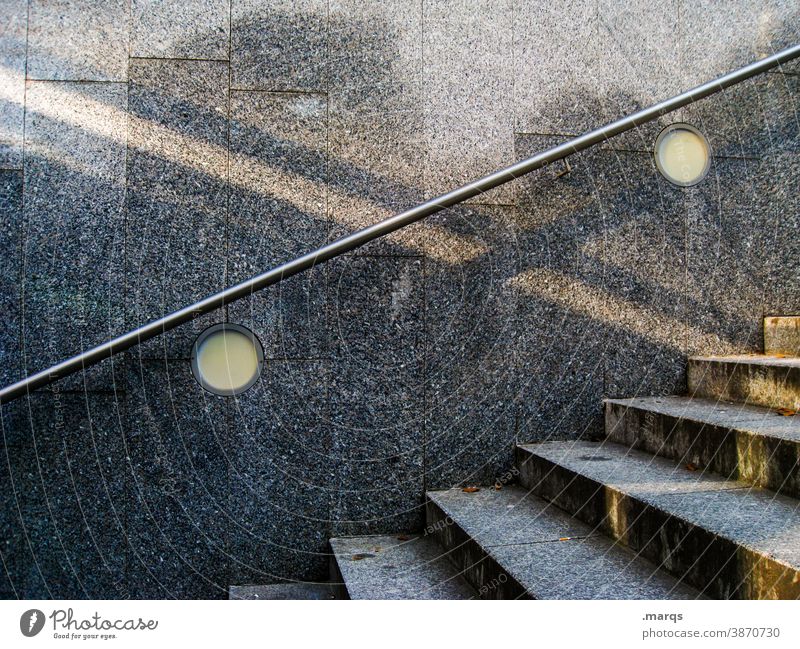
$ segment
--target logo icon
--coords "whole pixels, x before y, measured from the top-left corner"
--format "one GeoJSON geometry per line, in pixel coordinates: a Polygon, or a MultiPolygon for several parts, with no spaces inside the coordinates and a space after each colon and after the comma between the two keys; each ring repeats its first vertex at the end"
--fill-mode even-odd
{"type": "Polygon", "coordinates": [[[23,635],[27,637],[32,637],[38,634],[43,628],[45,621],[45,617],[43,612],[37,609],[30,609],[22,614],[20,621],[20,629],[23,635]]]}

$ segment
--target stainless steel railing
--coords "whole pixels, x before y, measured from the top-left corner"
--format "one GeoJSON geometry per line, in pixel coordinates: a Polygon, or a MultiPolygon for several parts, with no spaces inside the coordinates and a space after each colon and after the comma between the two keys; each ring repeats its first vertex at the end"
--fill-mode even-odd
{"type": "Polygon", "coordinates": [[[61,362],[0,390],[0,404],[9,402],[32,391],[90,366],[183,324],[202,314],[208,313],[274,284],[436,213],[571,155],[703,98],[707,97],[794,59],[800,57],[800,45],[795,45],[780,52],[748,65],[666,100],[584,134],[518,163],[472,182],[401,213],[339,239],[293,260],[276,267],[61,362]]]}

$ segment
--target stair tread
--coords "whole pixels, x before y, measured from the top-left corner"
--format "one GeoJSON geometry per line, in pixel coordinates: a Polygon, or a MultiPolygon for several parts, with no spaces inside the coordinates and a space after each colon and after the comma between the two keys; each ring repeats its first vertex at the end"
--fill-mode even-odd
{"type": "Polygon", "coordinates": [[[694,356],[690,357],[689,361],[704,362],[730,363],[737,364],[745,364],[775,367],[800,367],[800,358],[796,357],[771,355],[749,354],[740,354],[738,355],[724,355],[694,356]]]}
{"type": "Polygon", "coordinates": [[[416,534],[332,538],[330,542],[336,562],[351,599],[411,599],[420,600],[443,599],[472,599],[476,593],[449,561],[446,555],[433,539],[416,534]]]}
{"type": "Polygon", "coordinates": [[[763,489],[751,487],[745,483],[700,471],[691,471],[682,464],[610,442],[547,442],[519,446],[526,451],[650,505],[736,543],[795,567],[800,565],[800,501],[763,489]]]}
{"type": "Polygon", "coordinates": [[[335,599],[330,585],[325,583],[311,583],[297,582],[295,583],[286,583],[259,585],[232,585],[229,589],[229,598],[240,600],[320,600],[335,599]]]}
{"type": "Polygon", "coordinates": [[[502,569],[516,580],[536,599],[691,599],[699,597],[697,591],[681,583],[655,566],[554,506],[518,487],[505,487],[498,491],[490,488],[474,493],[466,493],[458,489],[428,492],[428,498],[500,565],[502,569]]]}
{"type": "Polygon", "coordinates": [[[782,416],[773,409],[761,406],[703,398],[679,396],[660,396],[617,399],[605,399],[606,402],[649,411],[677,418],[716,425],[782,439],[800,442],[800,417],[782,416]]]}

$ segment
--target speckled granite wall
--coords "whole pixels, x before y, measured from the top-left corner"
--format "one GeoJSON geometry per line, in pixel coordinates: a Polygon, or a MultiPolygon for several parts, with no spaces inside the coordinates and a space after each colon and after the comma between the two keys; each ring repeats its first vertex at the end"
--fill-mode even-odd
{"type": "MultiPolygon", "coordinates": [[[[227,597],[227,585],[325,577],[329,536],[420,528],[424,489],[492,480],[509,467],[513,442],[600,434],[602,397],[680,392],[686,354],[759,349],[762,315],[800,312],[798,177],[798,63],[792,64],[572,158],[569,174],[558,164],[430,219],[189,325],[2,410],[0,593],[6,597],[227,597]],[[188,356],[195,334],[222,318],[252,327],[264,344],[268,362],[257,386],[236,399],[205,394],[190,376],[188,356]],[[677,189],[656,174],[649,151],[661,125],[687,120],[706,131],[715,155],[709,179],[693,189],[677,189]]],[[[0,375],[4,383],[468,180],[800,40],[800,16],[795,2],[658,2],[478,0],[295,0],[291,1],[7,0],[0,42],[0,307],[0,375]]]]}

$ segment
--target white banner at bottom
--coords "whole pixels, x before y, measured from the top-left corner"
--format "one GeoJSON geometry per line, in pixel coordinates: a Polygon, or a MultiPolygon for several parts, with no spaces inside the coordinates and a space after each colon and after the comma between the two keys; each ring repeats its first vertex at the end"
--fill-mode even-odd
{"type": "Polygon", "coordinates": [[[264,647],[307,646],[359,648],[429,646],[439,642],[458,647],[542,646],[571,647],[578,643],[612,642],[614,647],[663,646],[676,645],[704,647],[800,647],[800,607],[797,602],[667,601],[594,601],[582,602],[535,601],[487,602],[420,601],[380,602],[313,601],[0,601],[0,647],[92,646],[131,647],[264,647]]]}

